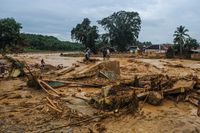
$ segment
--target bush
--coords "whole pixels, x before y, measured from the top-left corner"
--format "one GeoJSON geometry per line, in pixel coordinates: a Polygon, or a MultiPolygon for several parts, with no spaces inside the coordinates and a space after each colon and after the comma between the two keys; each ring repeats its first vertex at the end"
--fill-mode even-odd
{"type": "Polygon", "coordinates": [[[174,56],[174,49],[171,47],[169,47],[166,53],[166,57],[169,58],[173,58],[174,56]]]}

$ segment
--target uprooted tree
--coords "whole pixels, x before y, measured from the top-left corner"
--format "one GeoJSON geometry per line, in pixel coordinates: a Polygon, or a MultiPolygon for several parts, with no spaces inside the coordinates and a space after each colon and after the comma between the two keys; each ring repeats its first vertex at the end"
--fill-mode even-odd
{"type": "Polygon", "coordinates": [[[135,43],[139,35],[139,34],[141,27],[141,20],[139,14],[136,12],[118,11],[120,12],[116,12],[109,16],[98,21],[99,24],[103,26],[104,29],[108,31],[108,32],[106,35],[111,39],[109,39],[112,46],[117,46],[119,51],[125,51],[127,46],[135,43]]]}
{"type": "Polygon", "coordinates": [[[71,35],[72,39],[74,39],[80,42],[84,45],[85,45],[86,49],[88,47],[94,52],[96,51],[95,46],[95,42],[98,37],[99,37],[98,33],[98,29],[97,26],[92,26],[90,25],[91,21],[87,18],[85,18],[82,22],[81,24],[77,24],[76,27],[71,30],[71,35]]]}
{"type": "Polygon", "coordinates": [[[22,44],[22,37],[20,35],[20,30],[22,27],[20,23],[16,22],[14,18],[3,18],[5,19],[0,19],[0,50],[4,53],[6,48],[16,48],[17,45],[22,44]]]}

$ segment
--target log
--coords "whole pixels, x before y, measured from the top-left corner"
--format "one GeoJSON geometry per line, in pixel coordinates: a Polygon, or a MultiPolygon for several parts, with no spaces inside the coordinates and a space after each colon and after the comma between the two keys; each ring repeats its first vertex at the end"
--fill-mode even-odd
{"type": "Polygon", "coordinates": [[[49,104],[47,104],[47,106],[60,113],[62,113],[62,111],[49,104]]]}
{"type": "Polygon", "coordinates": [[[49,89],[58,95],[60,95],[59,92],[58,92],[55,90],[45,82],[41,80],[38,79],[39,82],[44,85],[49,89]]]}
{"type": "Polygon", "coordinates": [[[74,66],[70,66],[72,67],[69,67],[65,69],[63,69],[56,74],[59,76],[60,76],[72,71],[75,70],[76,67],[74,66]]]}
{"type": "MultiPolygon", "coordinates": [[[[48,94],[51,96],[55,96],[55,95],[50,93],[43,85],[42,83],[41,85],[41,80],[37,80],[38,85],[48,94]]],[[[56,94],[56,96],[57,96],[57,95],[56,94]]]]}
{"type": "Polygon", "coordinates": [[[50,104],[56,108],[57,107],[53,102],[53,101],[48,98],[50,97],[46,97],[46,98],[50,104]]]}

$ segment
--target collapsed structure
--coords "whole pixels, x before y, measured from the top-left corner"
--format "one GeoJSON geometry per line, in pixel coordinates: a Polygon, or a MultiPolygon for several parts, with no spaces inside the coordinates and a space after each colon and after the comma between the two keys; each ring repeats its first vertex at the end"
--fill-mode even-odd
{"type": "MultiPolygon", "coordinates": [[[[40,91],[43,90],[42,93],[46,94],[46,104],[45,109],[48,108],[48,110],[60,114],[66,113],[66,107],[71,109],[68,113],[73,113],[74,108],[77,112],[75,114],[82,118],[86,115],[88,116],[94,116],[94,114],[107,115],[108,112],[112,112],[116,113],[121,112],[125,114],[129,113],[134,114],[140,107],[140,101],[146,102],[153,105],[162,105],[163,99],[170,99],[177,102],[181,101],[193,103],[191,104],[196,105],[200,96],[200,80],[198,76],[190,74],[188,75],[169,75],[163,72],[164,70],[150,64],[142,62],[136,60],[128,61],[132,69],[124,68],[124,64],[120,64],[120,62],[116,60],[101,61],[97,59],[89,63],[81,62],[80,61],[68,67],[58,68],[54,67],[53,71],[47,67],[40,71],[40,68],[35,66],[31,66],[19,60],[9,57],[5,58],[11,62],[9,68],[10,76],[14,68],[21,72],[13,72],[16,73],[12,77],[16,77],[25,75],[28,79],[26,80],[29,87],[36,88],[40,91]],[[145,74],[137,73],[142,70],[137,70],[139,66],[149,69],[151,68],[157,70],[161,73],[146,73],[145,74]],[[90,105],[83,108],[88,108],[87,112],[82,108],[78,108],[70,102],[72,101],[77,103],[78,99],[90,105]],[[66,94],[65,90],[70,90],[66,94]],[[79,110],[83,115],[79,115],[79,110]],[[88,88],[92,88],[91,92],[88,88]],[[18,64],[17,66],[11,64],[18,64]]],[[[184,67],[179,65],[166,64],[171,67],[184,67]]],[[[91,117],[88,121],[94,119],[91,117]]]]}

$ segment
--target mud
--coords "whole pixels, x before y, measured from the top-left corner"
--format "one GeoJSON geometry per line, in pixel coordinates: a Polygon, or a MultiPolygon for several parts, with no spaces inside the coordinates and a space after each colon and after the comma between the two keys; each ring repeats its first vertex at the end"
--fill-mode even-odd
{"type": "MultiPolygon", "coordinates": [[[[79,132],[103,132],[114,133],[118,132],[137,133],[147,133],[151,132],[155,133],[166,132],[176,133],[191,132],[200,132],[200,122],[199,117],[196,116],[196,107],[189,103],[184,101],[179,102],[173,101],[167,98],[163,100],[160,106],[154,106],[149,104],[144,101],[140,101],[139,106],[139,110],[133,114],[129,114],[123,113],[123,110],[107,111],[97,109],[90,105],[87,101],[90,97],[97,95],[102,92],[102,88],[77,86],[76,84],[73,86],[65,86],[55,89],[63,96],[59,97],[53,97],[48,95],[45,91],[27,87],[27,77],[19,77],[17,78],[0,78],[0,132],[79,132]],[[47,106],[48,103],[47,96],[63,111],[60,113],[47,106]]],[[[75,82],[81,84],[91,84],[112,85],[116,85],[120,82],[131,81],[137,76],[139,77],[159,74],[178,77],[183,77],[189,75],[200,77],[200,69],[199,71],[200,62],[188,60],[166,59],[146,59],[124,58],[112,58],[109,60],[119,61],[120,65],[120,72],[121,78],[113,81],[97,76],[81,79],[75,79],[71,80],[68,78],[83,71],[88,71],[96,65],[97,63],[102,62],[102,58],[94,57],[100,61],[89,63],[82,63],[82,57],[61,57],[58,52],[53,54],[24,54],[16,56],[13,56],[21,61],[26,61],[33,71],[38,69],[35,68],[35,64],[40,64],[40,60],[43,58],[46,64],[50,64],[55,67],[60,64],[66,67],[71,67],[74,63],[80,65],[75,70],[58,77],[54,74],[49,74],[46,72],[41,72],[42,78],[47,79],[60,80],[70,82],[75,82]]]]}

